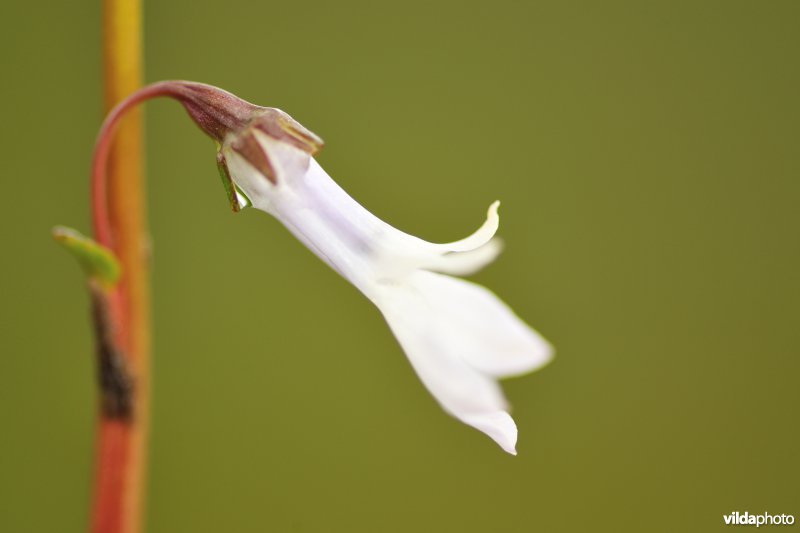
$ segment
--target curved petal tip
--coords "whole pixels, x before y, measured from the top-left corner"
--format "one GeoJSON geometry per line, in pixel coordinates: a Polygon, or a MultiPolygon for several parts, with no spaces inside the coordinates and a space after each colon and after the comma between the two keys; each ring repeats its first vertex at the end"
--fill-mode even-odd
{"type": "Polygon", "coordinates": [[[495,201],[490,206],[487,213],[487,218],[480,228],[471,235],[463,239],[441,245],[451,252],[464,252],[473,250],[482,246],[489,242],[498,230],[499,224],[499,220],[498,209],[501,202],[495,201]]]}
{"type": "Polygon", "coordinates": [[[503,411],[495,411],[497,412],[484,413],[472,415],[459,416],[463,422],[485,433],[497,443],[503,450],[512,455],[517,455],[516,444],[518,431],[515,423],[510,415],[503,411]]]}

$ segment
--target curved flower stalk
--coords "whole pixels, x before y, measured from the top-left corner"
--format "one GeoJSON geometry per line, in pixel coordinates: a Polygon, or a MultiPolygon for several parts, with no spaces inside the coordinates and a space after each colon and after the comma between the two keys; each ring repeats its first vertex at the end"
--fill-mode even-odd
{"type": "MultiPolygon", "coordinates": [[[[280,110],[255,106],[217,88],[197,83],[176,81],[151,85],[133,95],[110,114],[101,132],[95,159],[95,199],[96,227],[103,228],[104,145],[119,117],[131,106],[154,96],[170,96],[180,101],[197,124],[218,143],[218,165],[234,212],[249,205],[273,215],[316,255],[355,286],[379,308],[423,383],[445,410],[463,422],[487,434],[506,451],[516,455],[517,429],[497,380],[534,371],[552,358],[552,347],[491,292],[479,285],[454,277],[474,273],[495,259],[502,247],[494,237],[499,223],[498,202],[491,204],[485,223],[473,234],[461,240],[443,244],[430,243],[396,229],[373,215],[340,188],[313,157],[322,146],[322,140],[280,110]]],[[[99,232],[101,242],[112,237],[99,232]]]]}

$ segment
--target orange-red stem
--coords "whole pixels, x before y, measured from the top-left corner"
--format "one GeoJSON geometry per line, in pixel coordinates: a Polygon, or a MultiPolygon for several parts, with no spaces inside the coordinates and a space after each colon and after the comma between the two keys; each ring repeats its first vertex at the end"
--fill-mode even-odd
{"type": "MultiPolygon", "coordinates": [[[[97,438],[94,496],[91,517],[91,530],[95,533],[140,533],[143,521],[143,491],[146,466],[145,452],[148,426],[149,365],[149,290],[145,205],[143,187],[141,125],[139,115],[131,114],[122,124],[113,144],[106,147],[108,190],[92,188],[94,210],[101,203],[103,221],[98,224],[98,212],[93,216],[97,238],[112,249],[121,263],[122,277],[118,285],[109,296],[106,309],[114,343],[123,357],[128,372],[133,380],[132,407],[129,416],[118,416],[101,409],[97,438]]],[[[141,0],[103,0],[103,54],[105,110],[109,110],[141,85],[141,0]]]]}

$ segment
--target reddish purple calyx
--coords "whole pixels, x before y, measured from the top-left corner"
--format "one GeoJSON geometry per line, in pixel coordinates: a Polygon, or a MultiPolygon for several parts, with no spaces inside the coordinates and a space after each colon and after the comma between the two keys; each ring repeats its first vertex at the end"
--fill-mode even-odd
{"type": "Polygon", "coordinates": [[[324,143],[319,137],[279,109],[256,106],[224,90],[208,85],[192,82],[175,81],[164,83],[169,95],[180,101],[196,124],[219,144],[227,144],[274,184],[276,179],[273,167],[268,157],[254,137],[253,133],[256,129],[276,139],[289,144],[312,155],[316,154],[324,143]]]}
{"type": "Polygon", "coordinates": [[[224,143],[229,133],[238,134],[249,128],[256,128],[277,139],[288,143],[313,155],[324,145],[322,139],[304,127],[280,109],[257,106],[219,88],[200,83],[183,81],[167,81],[149,87],[161,86],[162,95],[172,97],[181,102],[191,117],[202,130],[219,143],[224,143]]]}
{"type": "MultiPolygon", "coordinates": [[[[114,130],[125,113],[143,101],[159,97],[170,97],[179,101],[196,124],[221,147],[226,145],[238,153],[267,178],[275,184],[276,178],[268,156],[256,141],[253,132],[258,130],[280,141],[285,142],[313,156],[323,147],[323,141],[284,112],[278,109],[254,105],[222,89],[202,83],[175,80],[155,83],[142,88],[118,104],[107,116],[99,134],[93,161],[93,206],[95,231],[99,242],[107,246],[111,241],[106,200],[106,171],[108,155],[114,130]]],[[[235,186],[231,181],[224,157],[219,157],[218,161],[226,188],[235,211],[239,211],[239,204],[235,200],[235,186]]]]}

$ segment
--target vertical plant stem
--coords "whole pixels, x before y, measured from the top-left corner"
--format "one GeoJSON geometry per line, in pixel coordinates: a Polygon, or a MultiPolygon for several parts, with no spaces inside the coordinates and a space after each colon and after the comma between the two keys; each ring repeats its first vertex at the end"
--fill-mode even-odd
{"type": "MultiPolygon", "coordinates": [[[[108,184],[106,201],[109,215],[109,228],[95,228],[95,235],[106,234],[109,242],[102,242],[114,251],[121,264],[122,278],[110,298],[109,310],[115,343],[120,349],[127,370],[133,381],[131,412],[125,417],[101,408],[98,433],[96,471],[91,525],[93,533],[140,533],[142,529],[149,399],[149,292],[148,249],[143,171],[141,120],[139,112],[134,110],[123,119],[113,142],[108,162],[108,184]]],[[[106,112],[122,99],[140,87],[142,74],[142,17],[140,0],[103,0],[103,41],[104,103],[106,112]]]]}

